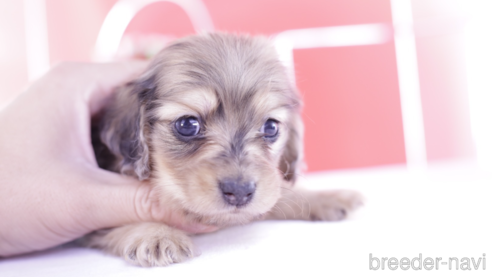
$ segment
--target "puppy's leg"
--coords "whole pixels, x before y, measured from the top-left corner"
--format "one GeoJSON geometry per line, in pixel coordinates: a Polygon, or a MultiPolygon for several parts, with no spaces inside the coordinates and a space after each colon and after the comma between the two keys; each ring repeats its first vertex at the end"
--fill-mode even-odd
{"type": "Polygon", "coordinates": [[[279,219],[300,220],[323,221],[335,221],[344,219],[363,204],[363,198],[361,194],[355,191],[347,190],[310,191],[296,188],[291,189],[284,189],[281,198],[267,216],[266,219],[279,219]]]}
{"type": "Polygon", "coordinates": [[[139,223],[115,228],[107,230],[101,230],[94,233],[90,234],[83,238],[82,243],[86,246],[102,249],[112,254],[122,257],[130,263],[135,265],[146,266],[164,266],[182,261],[193,256],[192,241],[185,233],[181,231],[160,223],[139,223]]]}

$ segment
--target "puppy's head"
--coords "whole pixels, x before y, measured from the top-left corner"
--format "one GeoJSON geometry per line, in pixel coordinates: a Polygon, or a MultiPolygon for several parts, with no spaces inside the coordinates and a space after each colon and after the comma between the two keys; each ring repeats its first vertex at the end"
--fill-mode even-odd
{"type": "Polygon", "coordinates": [[[210,223],[223,224],[244,222],[267,212],[279,199],[281,187],[290,186],[294,182],[302,161],[302,125],[299,112],[300,106],[299,96],[289,81],[285,69],[278,60],[275,50],[266,39],[224,34],[213,34],[188,37],[177,41],[160,52],[143,75],[120,91],[114,104],[107,114],[101,138],[119,159],[118,169],[124,173],[134,175],[141,179],[150,178],[160,190],[161,197],[179,204],[187,213],[206,220],[210,223]]]}

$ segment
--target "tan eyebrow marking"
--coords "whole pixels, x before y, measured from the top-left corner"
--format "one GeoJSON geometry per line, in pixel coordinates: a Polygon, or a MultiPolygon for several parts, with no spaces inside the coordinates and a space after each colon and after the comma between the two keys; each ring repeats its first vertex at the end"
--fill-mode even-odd
{"type": "Polygon", "coordinates": [[[159,109],[158,114],[159,119],[165,119],[169,120],[183,115],[195,115],[193,116],[205,115],[211,112],[218,107],[218,100],[216,94],[209,90],[190,90],[178,94],[172,98],[165,101],[159,109]]]}

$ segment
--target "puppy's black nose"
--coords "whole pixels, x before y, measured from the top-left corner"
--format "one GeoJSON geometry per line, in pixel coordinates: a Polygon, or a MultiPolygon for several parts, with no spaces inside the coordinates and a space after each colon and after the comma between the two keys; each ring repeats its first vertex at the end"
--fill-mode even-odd
{"type": "Polygon", "coordinates": [[[226,180],[228,181],[218,182],[223,195],[224,200],[231,205],[238,206],[242,206],[250,202],[253,197],[256,187],[255,183],[251,181],[252,182],[242,182],[230,180],[226,180]]]}

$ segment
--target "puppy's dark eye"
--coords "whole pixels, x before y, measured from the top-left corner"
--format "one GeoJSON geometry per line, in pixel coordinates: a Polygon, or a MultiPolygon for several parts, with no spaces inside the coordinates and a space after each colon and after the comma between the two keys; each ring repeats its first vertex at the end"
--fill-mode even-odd
{"type": "Polygon", "coordinates": [[[268,119],[264,124],[261,129],[260,131],[263,133],[265,138],[273,138],[277,136],[278,132],[278,122],[272,119],[268,119]]]}
{"type": "Polygon", "coordinates": [[[197,135],[200,130],[200,124],[197,118],[193,117],[183,117],[179,119],[178,119],[175,124],[176,131],[183,136],[190,137],[188,136],[193,136],[197,135]]]}

